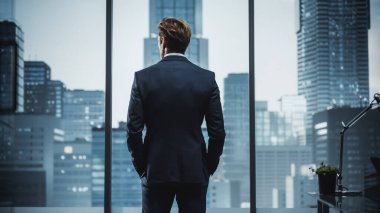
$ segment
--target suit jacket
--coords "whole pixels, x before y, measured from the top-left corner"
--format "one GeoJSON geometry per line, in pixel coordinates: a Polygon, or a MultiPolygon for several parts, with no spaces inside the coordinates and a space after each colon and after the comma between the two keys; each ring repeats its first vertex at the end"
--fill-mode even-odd
{"type": "Polygon", "coordinates": [[[183,56],[167,56],[156,64],[135,73],[128,112],[127,129],[127,144],[132,157],[133,164],[140,177],[146,176],[147,183],[177,182],[182,183],[208,183],[209,176],[214,173],[218,165],[220,156],[222,154],[225,136],[224,124],[219,92],[214,73],[196,66],[183,56]],[[209,138],[207,150],[201,128],[201,126],[205,117],[209,138]],[[144,142],[141,136],[145,125],[146,131],[144,142]]]}

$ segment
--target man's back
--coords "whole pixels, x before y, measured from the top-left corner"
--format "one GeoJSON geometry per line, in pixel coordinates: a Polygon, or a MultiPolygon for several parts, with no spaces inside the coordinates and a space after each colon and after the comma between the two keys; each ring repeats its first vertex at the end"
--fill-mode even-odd
{"type": "Polygon", "coordinates": [[[184,54],[190,42],[191,34],[190,26],[183,20],[172,18],[163,18],[158,25],[158,35],[157,39],[159,52],[162,60],[154,65],[135,73],[129,106],[127,123],[128,133],[127,141],[133,164],[141,179],[142,187],[142,208],[144,213],[169,212],[175,197],[179,208],[179,212],[188,213],[204,213],[206,209],[206,198],[209,176],[214,173],[218,165],[223,149],[225,135],[219,90],[215,80],[214,73],[196,66],[186,59],[184,54]],[[201,128],[202,122],[205,118],[209,138],[207,151],[201,128]],[[146,135],[143,142],[142,133],[145,125],[146,135]]]}
{"type": "MultiPolygon", "coordinates": [[[[215,133],[210,134],[223,136],[224,140],[223,119],[219,100],[213,100],[219,103],[211,103],[212,96],[219,96],[219,91],[216,85],[214,73],[199,67],[193,64],[184,57],[180,56],[167,56],[157,64],[135,73],[135,84],[142,103],[142,114],[144,122],[146,126],[146,136],[144,140],[143,150],[144,169],[148,183],[171,182],[207,183],[210,173],[215,171],[209,171],[208,159],[205,142],[202,134],[201,127],[204,117],[209,115],[211,111],[214,115],[219,113],[219,117],[207,119],[207,125],[213,124],[215,133]]],[[[223,139],[219,138],[211,143],[223,143],[223,139]]]]}

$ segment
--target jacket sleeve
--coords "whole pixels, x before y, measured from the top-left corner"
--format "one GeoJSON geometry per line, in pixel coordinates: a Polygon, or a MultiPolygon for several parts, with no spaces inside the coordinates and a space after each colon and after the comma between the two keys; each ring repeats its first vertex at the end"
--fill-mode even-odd
{"type": "Polygon", "coordinates": [[[225,135],[223,115],[221,105],[220,98],[220,94],[218,86],[215,80],[215,75],[213,74],[212,84],[211,88],[211,92],[205,116],[208,134],[209,135],[208,148],[207,159],[208,169],[211,175],[215,172],[219,163],[219,160],[222,153],[225,139],[225,135]]]}
{"type": "Polygon", "coordinates": [[[134,81],[132,87],[129,105],[128,111],[127,126],[127,139],[128,149],[131,154],[132,162],[136,170],[140,177],[144,175],[146,168],[144,157],[143,148],[142,132],[144,127],[143,106],[141,95],[138,85],[137,79],[137,75],[135,73],[134,81]]]}

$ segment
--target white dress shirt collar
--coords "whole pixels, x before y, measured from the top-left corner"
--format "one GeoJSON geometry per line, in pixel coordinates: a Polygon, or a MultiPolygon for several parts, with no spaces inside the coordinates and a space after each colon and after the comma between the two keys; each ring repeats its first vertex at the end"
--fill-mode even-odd
{"type": "Polygon", "coordinates": [[[178,56],[187,57],[183,54],[181,53],[169,53],[167,54],[163,57],[172,56],[178,56]]]}

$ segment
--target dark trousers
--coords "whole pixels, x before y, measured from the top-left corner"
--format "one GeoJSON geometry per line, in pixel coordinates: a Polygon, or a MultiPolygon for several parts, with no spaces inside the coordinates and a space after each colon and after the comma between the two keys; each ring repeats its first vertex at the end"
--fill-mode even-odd
{"type": "Polygon", "coordinates": [[[191,183],[163,183],[147,184],[145,178],[142,179],[142,213],[169,213],[171,209],[175,197],[177,202],[179,210],[179,213],[206,213],[206,202],[207,184],[191,183]]]}

